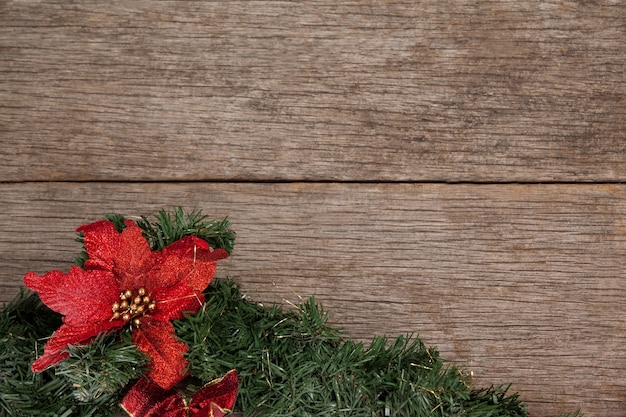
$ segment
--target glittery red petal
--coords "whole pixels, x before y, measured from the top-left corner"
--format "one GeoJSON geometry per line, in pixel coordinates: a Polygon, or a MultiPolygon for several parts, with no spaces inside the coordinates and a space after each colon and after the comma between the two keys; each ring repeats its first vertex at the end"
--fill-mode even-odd
{"type": "Polygon", "coordinates": [[[236,371],[232,370],[223,377],[210,382],[193,394],[189,405],[187,405],[182,394],[175,390],[165,390],[144,378],[138,380],[125,395],[120,404],[125,411],[132,417],[222,417],[229,413],[235,402],[238,389],[238,380],[236,371]]]}
{"type": "Polygon", "coordinates": [[[144,378],[140,378],[130,389],[123,398],[120,404],[123,409],[132,417],[187,417],[184,400],[182,394],[174,390],[164,390],[155,384],[144,378]]]}
{"type": "Polygon", "coordinates": [[[68,345],[74,345],[87,344],[97,335],[117,327],[121,327],[124,322],[118,321],[112,322],[107,320],[99,323],[90,323],[85,326],[72,326],[65,324],[55,331],[44,347],[44,354],[35,361],[32,365],[33,372],[41,372],[47,368],[61,361],[69,356],[67,351],[68,345]]]}
{"type": "Polygon", "coordinates": [[[151,294],[156,303],[156,308],[154,312],[150,314],[150,318],[161,321],[175,320],[183,318],[185,313],[196,313],[202,306],[204,302],[204,295],[201,293],[197,293],[192,289],[184,285],[180,285],[168,288],[158,288],[151,294]]]}
{"type": "Polygon", "coordinates": [[[146,284],[145,274],[152,269],[156,260],[151,251],[148,243],[142,234],[142,230],[132,220],[127,220],[125,229],[120,234],[110,221],[100,221],[79,227],[77,231],[84,233],[84,244],[89,257],[84,266],[88,270],[105,270],[113,272],[119,286],[128,289],[137,288],[146,284]]]}
{"type": "Polygon", "coordinates": [[[29,271],[24,278],[25,285],[31,289],[38,292],[43,303],[53,310],[65,315],[64,320],[66,324],[82,326],[86,323],[108,320],[111,316],[111,305],[119,295],[119,290],[110,272],[104,271],[93,271],[89,272],[77,267],[72,267],[67,274],[57,271],[50,271],[42,276],[29,271]]]}
{"type": "Polygon", "coordinates": [[[207,242],[194,236],[187,236],[164,248],[160,254],[158,262],[153,271],[162,286],[170,286],[178,283],[182,283],[193,288],[198,292],[202,292],[207,287],[214,275],[216,267],[216,261],[227,257],[228,255],[226,251],[222,249],[211,250],[207,242]]]}
{"type": "Polygon", "coordinates": [[[182,380],[186,375],[187,360],[183,357],[187,350],[186,344],[176,340],[174,329],[172,323],[155,320],[148,317],[144,317],[141,322],[141,326],[133,331],[133,342],[137,345],[138,349],[150,356],[151,359],[148,365],[148,372],[146,376],[163,389],[169,389],[182,380]]]}
{"type": "Polygon", "coordinates": [[[238,392],[238,378],[235,370],[231,370],[224,376],[211,382],[193,394],[190,406],[190,417],[221,417],[227,415],[233,408],[238,392]]]}

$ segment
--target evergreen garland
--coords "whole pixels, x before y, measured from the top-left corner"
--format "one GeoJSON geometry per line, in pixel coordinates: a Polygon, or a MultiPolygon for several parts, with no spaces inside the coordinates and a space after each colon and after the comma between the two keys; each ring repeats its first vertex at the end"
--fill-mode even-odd
{"type": "MultiPolygon", "coordinates": [[[[368,346],[348,338],[339,330],[328,325],[328,313],[312,298],[288,311],[278,306],[265,306],[247,300],[233,280],[214,280],[205,292],[206,302],[200,312],[175,322],[176,333],[189,347],[190,376],[183,388],[192,392],[205,383],[235,368],[241,381],[235,411],[242,411],[245,416],[282,417],[332,416],[483,417],[527,417],[527,412],[517,393],[509,394],[508,387],[496,386],[478,389],[471,387],[469,377],[457,367],[441,359],[437,350],[426,346],[416,336],[400,336],[393,340],[376,336],[368,346]]],[[[9,417],[37,416],[56,417],[111,417],[119,413],[117,405],[129,384],[141,376],[147,358],[132,345],[129,330],[98,338],[87,346],[70,346],[70,357],[43,373],[33,374],[29,366],[42,351],[44,342],[60,324],[60,316],[43,305],[36,294],[23,290],[0,314],[0,413],[9,417]]],[[[233,249],[235,236],[227,219],[219,221],[209,220],[200,212],[185,214],[180,207],[169,213],[161,211],[152,222],[143,216],[138,223],[152,248],[157,251],[191,233],[206,240],[215,248],[233,249]]],[[[124,216],[106,216],[120,231],[124,226],[124,216]]],[[[583,417],[577,412],[559,417],[583,417]]],[[[76,260],[80,266],[86,258],[84,254],[76,260]]]]}

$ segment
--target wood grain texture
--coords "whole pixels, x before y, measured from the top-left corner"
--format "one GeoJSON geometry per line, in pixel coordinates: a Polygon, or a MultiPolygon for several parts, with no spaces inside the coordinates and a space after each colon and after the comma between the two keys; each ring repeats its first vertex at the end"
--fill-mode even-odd
{"type": "Polygon", "coordinates": [[[157,181],[180,180],[273,180],[533,182],[617,182],[626,180],[626,85],[624,75],[626,60],[626,3],[614,0],[572,1],[452,1],[431,0],[425,1],[211,1],[110,1],[5,1],[0,3],[0,181],[49,180],[157,181]]]}
{"type": "Polygon", "coordinates": [[[358,339],[366,340],[375,334],[419,333],[428,344],[439,347],[443,355],[473,371],[478,385],[513,382],[513,390],[520,391],[534,417],[581,408],[590,416],[622,417],[626,398],[626,313],[623,308],[626,291],[623,260],[626,255],[626,185],[489,185],[397,184],[278,184],[148,183],[144,184],[28,183],[1,185],[0,258],[1,299],[6,301],[14,295],[26,270],[44,272],[53,268],[67,269],[80,248],[73,231],[78,225],[99,219],[105,213],[146,214],[175,205],[200,208],[216,217],[228,215],[234,223],[239,239],[233,256],[219,265],[218,276],[234,276],[251,298],[266,303],[298,300],[313,295],[332,312],[333,322],[358,339]]]}

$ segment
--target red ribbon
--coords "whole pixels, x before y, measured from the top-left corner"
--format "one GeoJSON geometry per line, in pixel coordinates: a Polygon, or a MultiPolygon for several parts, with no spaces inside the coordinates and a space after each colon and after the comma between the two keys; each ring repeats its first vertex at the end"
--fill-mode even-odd
{"type": "Polygon", "coordinates": [[[235,370],[231,370],[221,378],[212,381],[193,394],[189,400],[180,392],[175,390],[165,390],[145,378],[141,378],[127,393],[120,404],[125,411],[132,417],[223,417],[231,411],[236,399],[238,388],[238,378],[235,370]]]}

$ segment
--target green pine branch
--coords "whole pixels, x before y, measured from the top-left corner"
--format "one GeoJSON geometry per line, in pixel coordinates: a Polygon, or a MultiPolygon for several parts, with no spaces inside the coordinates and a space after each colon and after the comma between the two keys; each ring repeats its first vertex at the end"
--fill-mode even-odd
{"type": "Polygon", "coordinates": [[[153,222],[143,215],[137,223],[139,227],[143,230],[145,236],[153,250],[161,250],[166,246],[175,242],[188,235],[194,235],[208,242],[213,249],[220,248],[226,250],[229,254],[233,252],[235,241],[235,233],[230,227],[230,221],[226,218],[219,220],[210,220],[207,215],[202,214],[201,210],[189,213],[185,213],[182,207],[176,207],[171,213],[161,209],[153,222]]]}
{"type": "Polygon", "coordinates": [[[386,410],[392,416],[419,416],[526,417],[526,411],[517,394],[508,395],[506,389],[495,387],[485,390],[472,390],[468,378],[461,370],[441,359],[436,349],[427,347],[416,337],[399,337],[391,341],[381,337],[375,337],[369,346],[344,338],[341,332],[327,325],[328,314],[311,299],[297,307],[296,311],[284,311],[276,306],[266,307],[245,301],[234,282],[218,282],[209,287],[205,307],[197,315],[176,323],[177,334],[190,345],[188,357],[194,365],[191,370],[193,376],[204,381],[216,378],[234,367],[239,372],[241,383],[237,406],[247,416],[359,416],[377,417],[386,410]]]}
{"type": "MultiPolygon", "coordinates": [[[[76,389],[64,378],[56,376],[55,370],[48,370],[34,375],[29,368],[37,356],[42,354],[45,341],[61,323],[60,316],[43,305],[37,295],[23,290],[0,312],[0,415],[10,417],[112,417],[117,411],[117,394],[100,397],[96,400],[84,402],[76,400],[76,389]]],[[[93,358],[93,362],[98,362],[99,358],[93,358]]]]}
{"type": "Polygon", "coordinates": [[[88,347],[82,346],[70,346],[68,359],[61,362],[55,367],[55,376],[65,380],[72,388],[73,395],[81,403],[93,402],[91,403],[107,402],[109,397],[115,399],[131,380],[141,377],[143,368],[149,359],[132,344],[130,332],[126,330],[116,334],[106,336],[102,335],[96,338],[88,347]]]}

